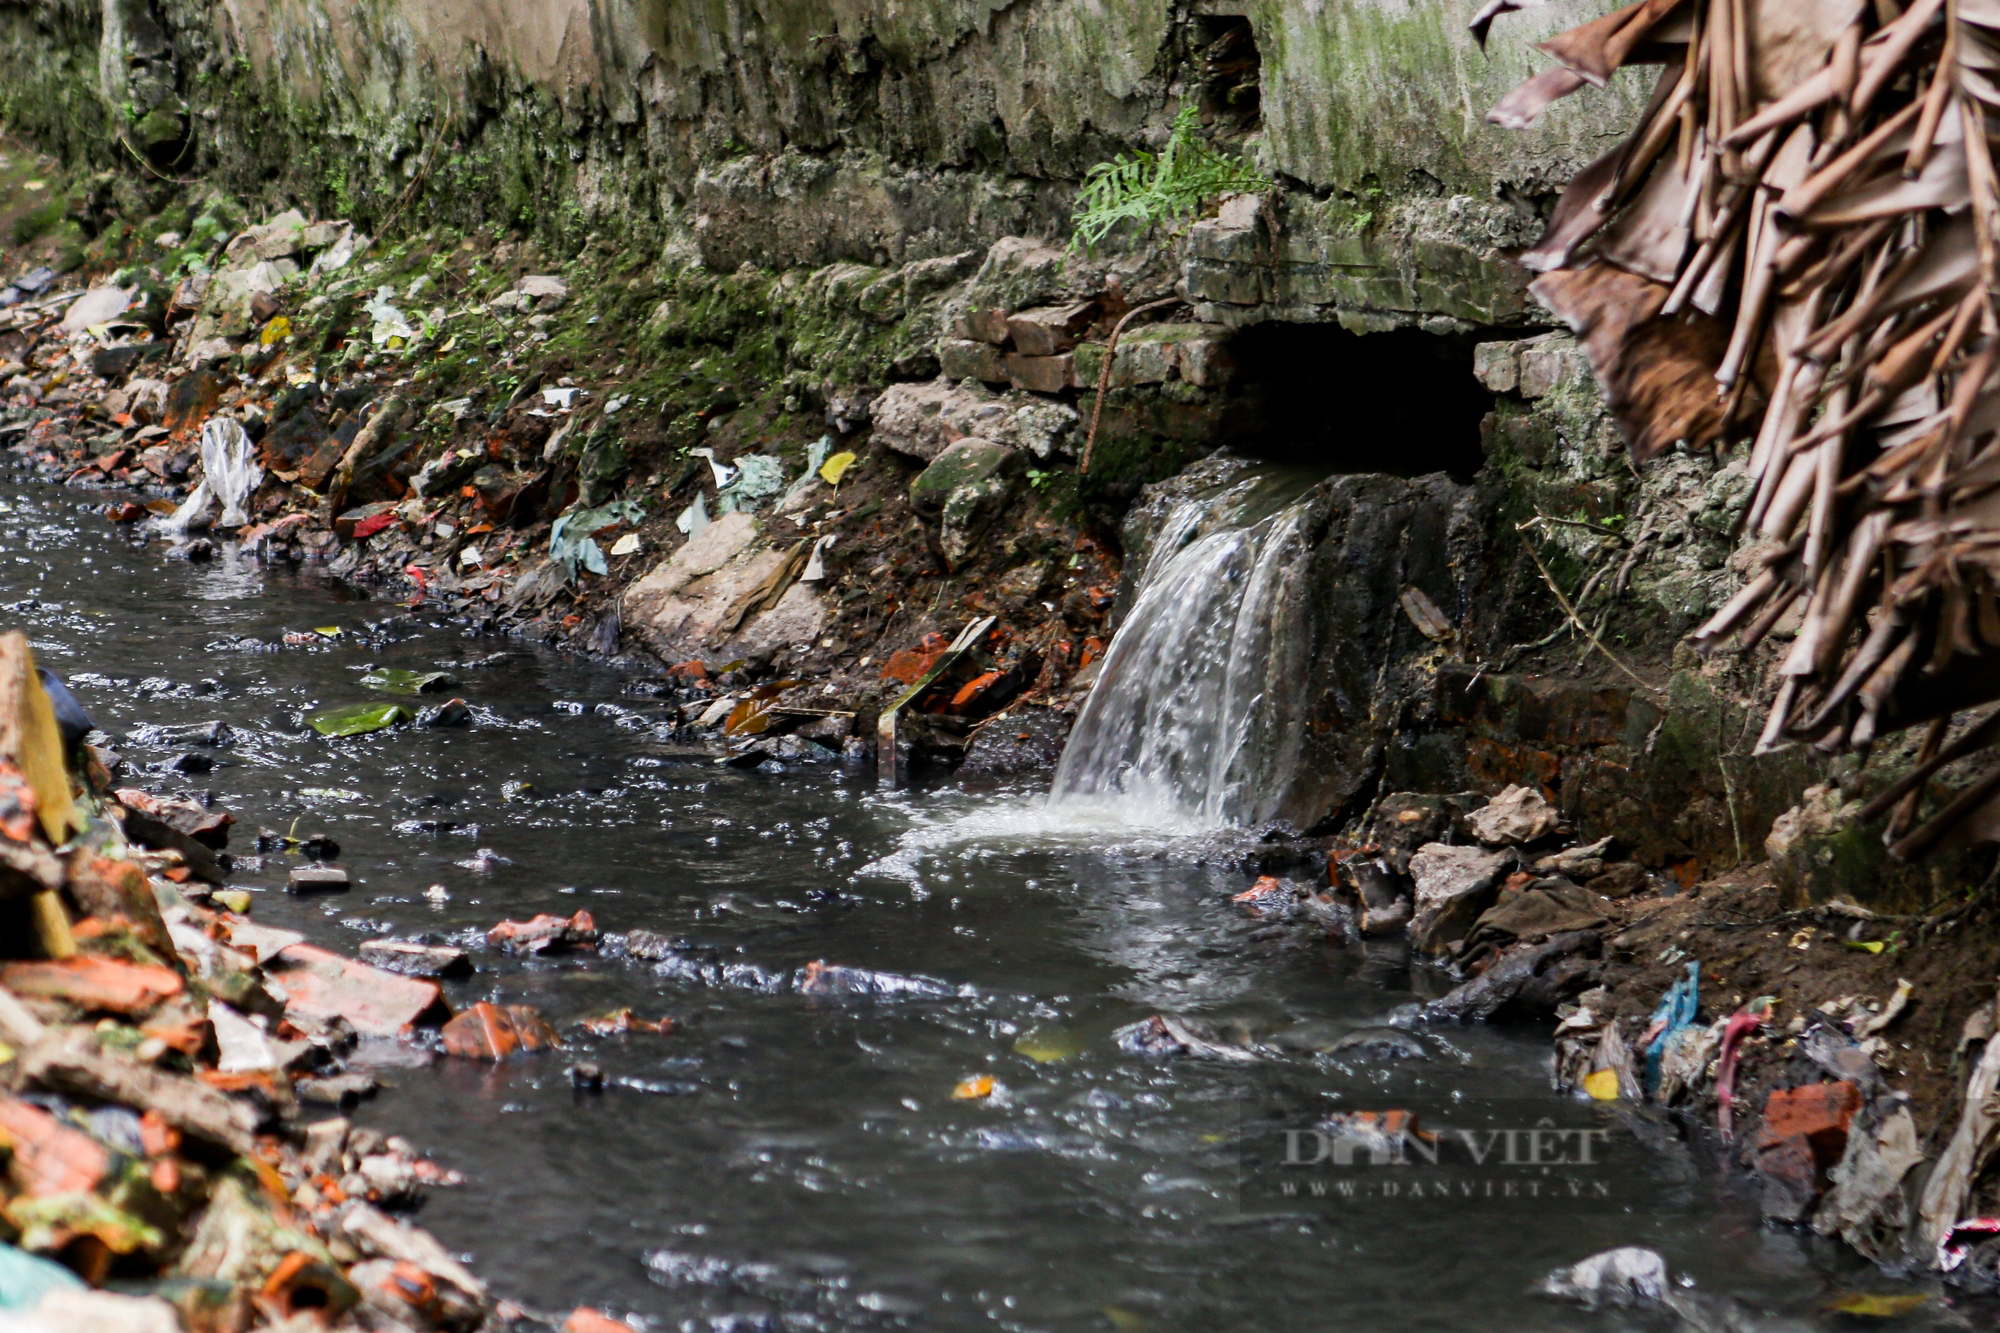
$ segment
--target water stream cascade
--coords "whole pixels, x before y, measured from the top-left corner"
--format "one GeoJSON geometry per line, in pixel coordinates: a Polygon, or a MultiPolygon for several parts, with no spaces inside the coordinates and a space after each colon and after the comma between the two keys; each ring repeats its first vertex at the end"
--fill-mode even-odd
{"type": "Polygon", "coordinates": [[[1076,725],[1053,785],[1053,802],[1097,803],[1130,824],[1210,827],[1257,824],[1276,817],[1301,759],[1303,718],[1300,695],[1307,686],[1310,643],[1302,569],[1312,553],[1304,530],[1311,499],[1301,476],[1253,470],[1218,493],[1186,497],[1174,504],[1155,539],[1132,604],[1076,725]]]}

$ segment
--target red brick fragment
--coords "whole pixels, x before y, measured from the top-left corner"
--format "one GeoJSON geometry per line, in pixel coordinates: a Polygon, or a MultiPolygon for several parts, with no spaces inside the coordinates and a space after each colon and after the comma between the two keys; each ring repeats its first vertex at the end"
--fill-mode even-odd
{"type": "Polygon", "coordinates": [[[1760,1148],[1800,1135],[1812,1141],[1817,1151],[1831,1154],[1836,1161],[1844,1148],[1850,1122],[1863,1102],[1857,1085],[1843,1080],[1772,1091],[1767,1100],[1758,1142],[1760,1148]]]}
{"type": "Polygon", "coordinates": [[[112,1168],[110,1152],[84,1132],[63,1124],[50,1113],[27,1102],[10,1098],[0,1101],[0,1144],[11,1151],[9,1175],[16,1188],[37,1197],[93,1190],[112,1168]]]}
{"type": "Polygon", "coordinates": [[[452,1019],[440,1032],[447,1053],[470,1059],[499,1062],[517,1055],[535,1052],[554,1047],[558,1042],[557,1034],[534,1008],[522,1005],[500,1006],[481,1001],[452,1019]]]}
{"type": "Polygon", "coordinates": [[[133,1016],[144,1013],[184,989],[181,976],[169,968],[123,962],[107,958],[82,955],[58,961],[14,962],[0,966],[0,985],[20,996],[61,1001],[87,1011],[133,1016]]]}
{"type": "Polygon", "coordinates": [[[568,918],[545,913],[537,915],[525,922],[503,921],[488,931],[488,944],[515,953],[539,953],[552,948],[594,943],[599,935],[589,911],[580,910],[568,918]]]}

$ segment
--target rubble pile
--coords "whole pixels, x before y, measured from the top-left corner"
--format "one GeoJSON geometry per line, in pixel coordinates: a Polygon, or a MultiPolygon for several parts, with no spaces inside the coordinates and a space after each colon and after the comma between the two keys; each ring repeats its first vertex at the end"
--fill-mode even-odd
{"type": "MultiPolygon", "coordinates": [[[[430,1189],[460,1182],[405,1141],[331,1114],[376,1089],[360,1055],[376,1043],[407,1044],[490,1061],[556,1045],[556,1035],[532,1009],[479,1004],[453,1018],[435,976],[464,965],[462,952],[383,940],[362,949],[385,965],[345,958],[247,918],[248,896],[222,887],[228,814],[113,786],[67,691],[44,689],[23,635],[0,636],[0,914],[0,1148],[0,1323],[34,1333],[233,1333],[254,1328],[409,1333],[559,1321],[509,1305],[406,1215],[430,1189]]],[[[587,944],[599,937],[587,916],[496,926],[495,939],[521,948],[587,944]]],[[[626,1327],[592,1310],[577,1310],[562,1323],[595,1333],[626,1327]]]]}

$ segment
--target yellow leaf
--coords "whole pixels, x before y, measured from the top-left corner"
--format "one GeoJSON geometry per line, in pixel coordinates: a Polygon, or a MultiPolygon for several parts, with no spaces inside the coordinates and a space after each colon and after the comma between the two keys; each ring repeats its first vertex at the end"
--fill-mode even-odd
{"type": "Polygon", "coordinates": [[[819,476],[830,485],[838,485],[844,475],[856,460],[856,454],[851,451],[843,451],[828,458],[819,469],[819,476]]]}
{"type": "Polygon", "coordinates": [[[1880,954],[1886,949],[1885,941],[1848,941],[1848,947],[1855,950],[1875,954],[1880,954]]]}
{"type": "Polygon", "coordinates": [[[962,1080],[953,1088],[952,1097],[958,1100],[978,1100],[991,1096],[996,1086],[994,1078],[989,1075],[976,1075],[962,1080]]]}
{"type": "Polygon", "coordinates": [[[1893,1318],[1909,1312],[1925,1304],[1931,1298],[1921,1293],[1878,1294],[1872,1293],[1849,1293],[1828,1303],[1824,1308],[1829,1312],[1868,1317],[1893,1318]]]}
{"type": "Polygon", "coordinates": [[[1583,1088],[1593,1099],[1603,1101],[1613,1101],[1619,1098],[1619,1079],[1616,1069],[1602,1069],[1587,1075],[1582,1082],[1583,1088]]]}
{"type": "Polygon", "coordinates": [[[292,326],[287,316],[279,315],[266,324],[260,335],[260,345],[267,348],[290,335],[292,331],[292,326]]]}
{"type": "Polygon", "coordinates": [[[1146,1321],[1142,1316],[1130,1310],[1115,1306],[1108,1305],[1103,1307],[1103,1313],[1119,1333],[1134,1333],[1146,1327],[1146,1321]]]}

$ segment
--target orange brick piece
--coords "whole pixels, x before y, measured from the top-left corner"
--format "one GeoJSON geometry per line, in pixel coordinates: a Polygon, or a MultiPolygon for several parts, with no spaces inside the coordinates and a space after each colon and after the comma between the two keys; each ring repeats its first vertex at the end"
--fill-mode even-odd
{"type": "Polygon", "coordinates": [[[10,1175],[15,1185],[31,1196],[44,1196],[93,1190],[111,1169],[110,1153],[87,1134],[65,1125],[48,1112],[29,1103],[10,1098],[0,1102],[0,1143],[12,1150],[10,1175]]]}
{"type": "Polygon", "coordinates": [[[1844,1081],[1813,1084],[1772,1091],[1766,1103],[1759,1139],[1760,1149],[1794,1137],[1803,1137],[1811,1141],[1820,1158],[1837,1157],[1844,1148],[1849,1125],[1861,1106],[1861,1093],[1854,1083],[1844,1081]]]}
{"type": "Polygon", "coordinates": [[[98,956],[78,956],[58,961],[15,962],[0,966],[0,985],[18,995],[66,1002],[88,1012],[105,1012],[131,1016],[146,1012],[183,989],[182,976],[166,967],[122,962],[98,956]]]}
{"type": "Polygon", "coordinates": [[[557,1034],[531,1006],[498,1006],[488,1002],[479,1002],[447,1023],[440,1032],[447,1053],[467,1058],[495,1062],[507,1060],[513,1056],[547,1049],[557,1044],[557,1034]]]}

